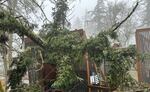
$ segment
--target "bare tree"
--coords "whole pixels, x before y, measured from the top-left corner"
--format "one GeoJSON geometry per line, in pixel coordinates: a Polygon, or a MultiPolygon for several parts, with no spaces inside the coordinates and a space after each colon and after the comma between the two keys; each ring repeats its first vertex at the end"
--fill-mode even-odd
{"type": "MultiPolygon", "coordinates": [[[[110,1],[98,0],[96,5],[94,11],[91,11],[87,14],[91,15],[92,19],[88,20],[89,21],[87,27],[93,25],[93,29],[98,31],[94,31],[94,33],[99,33],[97,32],[104,31],[106,29],[110,28],[113,24],[117,24],[119,20],[125,19],[123,18],[126,17],[128,13],[131,8],[127,3],[129,2],[116,0],[114,1],[110,1]]],[[[135,31],[134,31],[137,26],[138,26],[137,23],[138,25],[137,18],[135,21],[134,17],[139,18],[135,16],[137,14],[133,14],[132,17],[131,16],[129,20],[128,20],[118,29],[117,30],[119,37],[118,42],[119,40],[122,44],[124,46],[128,45],[129,42],[133,35],[135,31]]]]}

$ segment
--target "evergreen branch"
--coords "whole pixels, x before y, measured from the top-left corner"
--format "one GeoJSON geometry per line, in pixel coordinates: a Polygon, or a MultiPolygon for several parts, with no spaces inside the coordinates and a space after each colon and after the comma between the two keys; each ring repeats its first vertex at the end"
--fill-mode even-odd
{"type": "Polygon", "coordinates": [[[37,5],[43,14],[45,18],[49,23],[50,21],[47,17],[44,11],[40,5],[34,0],[32,0],[34,4],[35,3],[37,5]]]}
{"type": "Polygon", "coordinates": [[[29,27],[27,23],[27,26],[26,23],[21,23],[15,18],[17,17],[14,17],[9,14],[4,13],[4,17],[9,18],[7,21],[5,21],[2,19],[1,18],[0,25],[0,30],[4,31],[17,33],[19,35],[25,35],[35,42],[37,44],[44,49],[46,45],[46,44],[40,37],[33,33],[33,28],[29,27]],[[12,20],[9,20],[10,19],[12,20]]]}
{"type": "Polygon", "coordinates": [[[112,31],[114,31],[118,29],[122,24],[128,20],[135,11],[137,8],[139,4],[139,1],[137,1],[137,2],[133,9],[132,10],[125,19],[124,18],[121,22],[114,25],[109,29],[112,31]]]}
{"type": "Polygon", "coordinates": [[[2,2],[1,1],[0,5],[2,5],[9,0],[6,0],[2,2]]]}

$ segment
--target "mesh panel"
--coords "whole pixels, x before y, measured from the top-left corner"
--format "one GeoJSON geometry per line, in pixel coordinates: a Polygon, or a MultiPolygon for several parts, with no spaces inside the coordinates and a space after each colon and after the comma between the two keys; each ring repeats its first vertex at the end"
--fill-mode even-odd
{"type": "MultiPolygon", "coordinates": [[[[136,36],[137,42],[137,46],[139,51],[143,56],[143,54],[147,54],[150,53],[150,29],[139,29],[141,30],[137,30],[137,34],[136,36]]],[[[139,71],[141,75],[140,74],[141,78],[141,79],[143,82],[150,83],[150,59],[148,58],[144,58],[143,60],[142,58],[141,65],[141,70],[139,71]]]]}

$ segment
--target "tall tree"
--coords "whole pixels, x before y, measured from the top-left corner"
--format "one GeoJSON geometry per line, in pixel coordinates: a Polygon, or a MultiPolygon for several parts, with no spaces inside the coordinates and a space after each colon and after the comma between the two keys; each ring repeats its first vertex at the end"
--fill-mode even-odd
{"type": "MultiPolygon", "coordinates": [[[[122,20],[128,13],[128,10],[131,9],[127,3],[126,1],[118,1],[120,0],[110,1],[98,0],[94,10],[90,13],[94,13],[91,15],[92,19],[90,19],[89,24],[88,23],[87,27],[93,25],[93,29],[96,28],[95,30],[96,30],[99,32],[93,31],[96,33],[100,32],[99,31],[103,31],[104,29],[108,29],[110,27],[114,24],[117,24],[118,20],[122,20]]],[[[130,18],[126,23],[119,28],[117,32],[118,32],[120,41],[123,46],[126,46],[128,42],[132,36],[133,32],[134,34],[134,29],[137,25],[138,24],[136,20],[134,20],[134,18],[136,16],[132,15],[133,16],[135,16],[130,18]],[[127,26],[128,24],[128,28],[127,26]],[[127,30],[129,31],[126,31],[127,30]]]]}
{"type": "Polygon", "coordinates": [[[66,0],[59,0],[55,1],[55,8],[53,8],[54,12],[53,13],[53,20],[54,18],[53,23],[53,28],[65,28],[65,26],[67,22],[66,16],[67,14],[67,10],[69,9],[68,5],[68,1],[66,0]]]}
{"type": "Polygon", "coordinates": [[[91,12],[93,17],[92,21],[96,23],[95,26],[96,24],[96,29],[97,31],[102,30],[104,30],[106,25],[105,21],[106,17],[105,19],[106,13],[106,8],[105,1],[103,0],[97,0],[97,5],[95,7],[93,12],[91,12]]]}

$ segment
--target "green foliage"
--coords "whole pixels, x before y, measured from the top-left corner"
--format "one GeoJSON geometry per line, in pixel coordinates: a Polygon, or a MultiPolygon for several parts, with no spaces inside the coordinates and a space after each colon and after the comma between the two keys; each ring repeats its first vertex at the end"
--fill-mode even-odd
{"type": "Polygon", "coordinates": [[[112,38],[116,39],[117,37],[117,35],[116,34],[111,32],[112,31],[106,31],[99,33],[96,37],[89,40],[90,41],[86,43],[85,48],[89,55],[90,59],[98,64],[99,63],[106,62],[110,64],[107,76],[108,84],[109,82],[110,87],[115,88],[117,88],[126,84],[126,85],[130,83],[129,79],[131,79],[131,78],[128,73],[128,72],[130,69],[134,64],[134,62],[136,54],[135,46],[130,46],[127,48],[115,48],[111,46],[110,38],[112,38]]]}
{"type": "Polygon", "coordinates": [[[20,86],[19,84],[15,90],[11,90],[10,92],[42,92],[41,89],[40,85],[36,84],[31,84],[29,85],[25,84],[21,84],[20,86]]]}
{"type": "Polygon", "coordinates": [[[40,85],[36,84],[29,84],[31,85],[24,86],[22,91],[20,92],[41,92],[41,88],[40,85]]]}
{"type": "Polygon", "coordinates": [[[55,83],[54,84],[55,87],[60,88],[66,88],[75,81],[77,80],[77,77],[75,73],[73,65],[78,62],[82,61],[82,45],[83,40],[79,35],[79,33],[71,32],[66,30],[61,32],[55,36],[52,36],[48,38],[47,43],[49,43],[48,46],[47,50],[52,53],[47,53],[46,59],[48,59],[45,61],[52,63],[53,61],[53,64],[57,64],[58,70],[58,77],[55,83]]]}
{"type": "Polygon", "coordinates": [[[82,61],[82,46],[83,40],[79,33],[75,32],[71,32],[65,28],[65,24],[66,26],[67,24],[66,16],[68,8],[68,4],[67,0],[59,0],[55,2],[55,6],[53,14],[53,19],[54,19],[53,23],[49,24],[46,24],[44,27],[45,30],[47,30],[47,34],[46,32],[45,37],[47,44],[47,50],[44,56],[45,56],[46,62],[49,62],[57,65],[58,73],[57,78],[53,85],[53,87],[59,88],[63,88],[64,89],[68,87],[78,79],[75,73],[73,65],[78,62],[82,61]]]}
{"type": "Polygon", "coordinates": [[[53,12],[54,10],[53,15],[53,20],[54,18],[53,26],[53,30],[55,30],[55,31],[59,28],[65,28],[65,26],[67,22],[66,16],[67,14],[67,10],[69,9],[68,4],[68,0],[57,0],[55,3],[55,8],[53,8],[53,12]]]}
{"type": "Polygon", "coordinates": [[[121,87],[125,86],[123,87],[127,87],[127,85],[131,85],[129,84],[133,81],[131,81],[131,77],[128,72],[129,72],[129,71],[134,64],[135,56],[136,52],[135,54],[135,50],[134,47],[129,48],[131,47],[123,49],[113,49],[109,51],[106,58],[110,64],[110,68],[108,72],[108,80],[110,84],[109,84],[112,88],[116,88],[121,86],[121,87]]]}
{"type": "Polygon", "coordinates": [[[31,57],[32,53],[31,54],[30,50],[28,50],[20,54],[18,58],[15,60],[13,62],[11,66],[13,69],[14,70],[10,70],[9,79],[8,78],[9,87],[10,87],[15,90],[17,87],[18,86],[20,85],[22,78],[25,74],[29,65],[33,62],[32,61],[31,57]]]}
{"type": "Polygon", "coordinates": [[[109,34],[111,39],[117,39],[118,37],[117,32],[113,31],[109,31],[111,32],[109,34]]]}
{"type": "Polygon", "coordinates": [[[12,14],[7,11],[8,10],[3,10],[2,13],[3,15],[0,19],[0,30],[3,32],[16,33],[20,36],[26,35],[27,36],[31,39],[38,45],[43,48],[45,48],[45,44],[46,44],[40,37],[33,33],[33,29],[35,26],[36,25],[29,23],[26,19],[22,18],[24,19],[21,18],[21,19],[15,16],[11,15],[12,14]]]}
{"type": "Polygon", "coordinates": [[[88,51],[88,53],[90,57],[91,60],[98,63],[98,62],[102,62],[102,61],[105,57],[105,50],[107,50],[110,46],[111,43],[110,42],[108,36],[109,38],[109,32],[104,31],[104,32],[99,33],[96,37],[89,39],[85,45],[85,51],[88,51]]]}
{"type": "Polygon", "coordinates": [[[58,88],[66,89],[68,87],[78,80],[77,78],[78,78],[73,68],[73,66],[70,61],[69,57],[62,57],[65,59],[62,59],[58,66],[58,77],[56,82],[54,82],[53,87],[58,88]]]}

